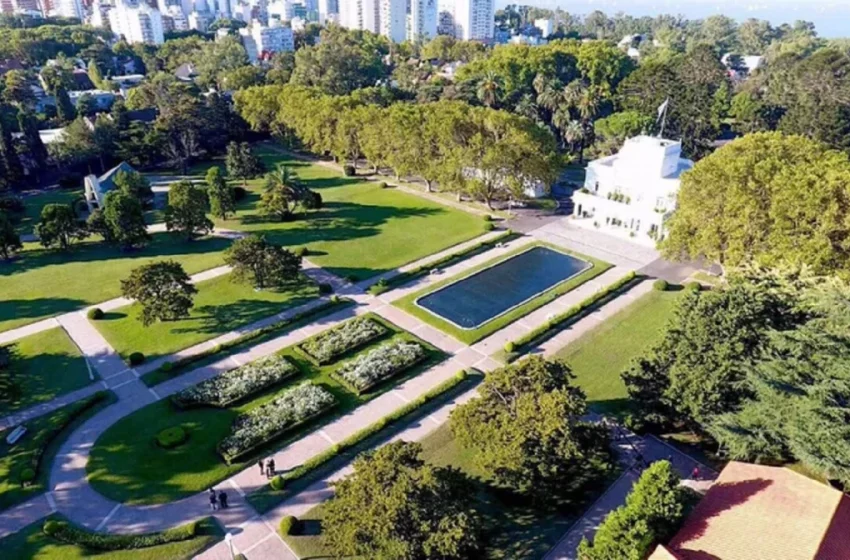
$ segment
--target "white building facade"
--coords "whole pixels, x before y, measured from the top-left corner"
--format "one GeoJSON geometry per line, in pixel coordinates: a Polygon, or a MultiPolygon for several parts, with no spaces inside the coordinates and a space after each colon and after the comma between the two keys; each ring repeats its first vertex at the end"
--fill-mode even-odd
{"type": "Polygon", "coordinates": [[[438,32],[442,34],[451,35],[460,40],[476,40],[486,42],[492,41],[494,36],[495,16],[494,0],[439,0],[438,11],[438,32]]]}
{"type": "Polygon", "coordinates": [[[83,21],[86,15],[86,11],[81,0],[58,0],[52,13],[57,16],[69,18],[76,18],[83,21]]]}
{"type": "MultiPolygon", "coordinates": [[[[339,22],[344,28],[365,30],[382,35],[395,42],[403,42],[407,36],[407,0],[339,0],[339,22]]],[[[321,15],[321,5],[318,11],[321,15]]]]}
{"type": "Polygon", "coordinates": [[[164,43],[164,32],[161,13],[156,8],[152,8],[147,2],[134,0],[117,0],[115,7],[109,12],[110,26],[113,32],[117,35],[123,37],[130,43],[139,43],[160,44],[164,43]]]}
{"type": "Polygon", "coordinates": [[[432,39],[437,35],[438,17],[438,9],[437,0],[410,0],[410,12],[408,15],[407,39],[413,42],[426,42],[432,39]]]}
{"type": "Polygon", "coordinates": [[[251,62],[255,62],[274,53],[294,50],[294,36],[292,28],[282,25],[277,19],[271,19],[269,25],[265,26],[255,20],[251,27],[240,29],[242,41],[251,62]]]}
{"type": "Polygon", "coordinates": [[[627,140],[617,154],[592,161],[587,166],[584,187],[573,194],[574,207],[573,222],[578,225],[594,228],[623,237],[630,238],[644,245],[653,246],[665,236],[664,224],[675,209],[681,174],[693,167],[693,162],[681,157],[681,142],[646,136],[638,136],[627,140]]]}

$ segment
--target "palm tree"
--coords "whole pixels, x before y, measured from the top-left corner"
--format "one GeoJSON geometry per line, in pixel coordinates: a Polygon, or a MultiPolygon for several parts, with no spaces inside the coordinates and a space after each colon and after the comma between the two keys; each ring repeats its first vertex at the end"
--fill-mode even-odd
{"type": "Polygon", "coordinates": [[[562,133],[564,140],[569,147],[571,152],[576,152],[576,144],[579,148],[579,160],[581,163],[582,157],[583,145],[582,145],[585,135],[585,130],[580,121],[572,120],[562,129],[562,133]]]}
{"type": "Polygon", "coordinates": [[[298,204],[303,200],[306,189],[302,185],[296,173],[284,165],[278,165],[275,170],[266,174],[265,190],[262,196],[261,206],[264,213],[275,216],[282,220],[289,218],[298,204]]]}
{"type": "Polygon", "coordinates": [[[577,106],[583,94],[584,86],[580,80],[574,80],[564,87],[562,94],[563,101],[568,107],[572,108],[577,106]]]}
{"type": "Polygon", "coordinates": [[[552,124],[555,128],[559,136],[563,139],[564,137],[564,132],[572,121],[569,109],[565,107],[561,107],[555,111],[552,117],[552,124]]]}
{"type": "Polygon", "coordinates": [[[496,104],[498,91],[501,89],[500,79],[494,72],[489,71],[478,83],[477,95],[480,101],[486,106],[491,108],[496,104]]]}
{"type": "Polygon", "coordinates": [[[538,105],[550,111],[555,111],[559,105],[563,102],[562,89],[561,83],[557,80],[553,79],[547,81],[541,85],[541,89],[538,93],[537,100],[538,105]]]}
{"type": "Polygon", "coordinates": [[[583,120],[588,121],[592,120],[596,115],[598,111],[600,102],[601,101],[598,89],[594,87],[591,87],[583,90],[579,99],[576,105],[583,120]]]}
{"type": "Polygon", "coordinates": [[[514,111],[518,114],[525,117],[538,122],[540,121],[537,104],[535,103],[533,95],[529,93],[522,96],[515,107],[514,111]]]}

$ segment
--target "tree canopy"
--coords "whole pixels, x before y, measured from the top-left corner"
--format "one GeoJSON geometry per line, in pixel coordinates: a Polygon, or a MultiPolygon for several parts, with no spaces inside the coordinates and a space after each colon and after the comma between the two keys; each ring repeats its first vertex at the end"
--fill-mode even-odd
{"type": "Polygon", "coordinates": [[[128,278],[121,281],[122,295],[137,301],[143,307],[138,319],[146,326],[158,321],[171,321],[187,317],[193,305],[193,297],[197,292],[197,288],[191,283],[190,278],[179,263],[172,260],[151,263],[134,269],[128,278]]]}

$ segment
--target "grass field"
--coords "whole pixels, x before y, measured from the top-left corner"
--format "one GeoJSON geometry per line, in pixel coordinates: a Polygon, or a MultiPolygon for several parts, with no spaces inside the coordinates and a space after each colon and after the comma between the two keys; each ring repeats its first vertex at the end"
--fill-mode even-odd
{"type": "Polygon", "coordinates": [[[256,291],[248,284],[233,282],[230,275],[225,275],[199,283],[190,317],[181,320],[155,323],[145,327],[138,318],[141,312],[141,305],[135,304],[106,313],[103,319],[92,322],[112,346],[125,359],[133,352],[142,352],[148,360],[167,355],[307,302],[318,295],[318,286],[305,276],[291,288],[280,290],[268,290],[256,291]]]}
{"type": "Polygon", "coordinates": [[[435,283],[417,292],[408,295],[393,302],[394,305],[467,344],[471,344],[486,337],[603,273],[611,267],[609,263],[587,256],[571,252],[540,242],[535,242],[516,249],[506,254],[471,268],[462,274],[435,283]],[[438,317],[417,305],[416,300],[445,286],[509,259],[536,246],[548,246],[562,252],[570,254],[591,263],[592,267],[536,296],[532,299],[493,319],[474,329],[462,329],[449,322],[438,317]]]}
{"type": "Polygon", "coordinates": [[[49,204],[72,204],[75,199],[83,196],[83,189],[75,189],[63,190],[57,189],[23,197],[22,199],[25,205],[25,210],[20,220],[16,225],[16,229],[21,235],[33,233],[35,225],[39,222],[42,209],[49,204]]]}
{"type": "Polygon", "coordinates": [[[377,388],[372,392],[357,397],[330,376],[344,361],[361,354],[393,337],[417,340],[414,336],[381,319],[375,318],[391,329],[391,333],[365,347],[354,355],[323,367],[317,367],[295,348],[284,349],[281,354],[290,357],[299,367],[301,374],[251,401],[226,409],[202,408],[179,411],[167,400],[160,401],[131,414],[110,427],[95,443],[87,467],[89,478],[94,488],[105,496],[120,502],[142,504],[169,502],[203,490],[251,464],[255,458],[303,436],[330,419],[338,417],[443,359],[444,354],[420,341],[430,349],[430,358],[377,388]],[[297,428],[283,438],[231,465],[226,465],[216,451],[216,444],[228,434],[232,423],[238,414],[256,407],[274,398],[282,392],[305,380],[312,380],[337,396],[338,404],[330,413],[297,428]],[[191,434],[188,442],[175,449],[165,451],[156,445],[155,436],[160,430],[175,425],[182,425],[191,434]]]}
{"type": "Polygon", "coordinates": [[[187,243],[181,235],[167,233],[153,234],[153,241],[141,251],[123,252],[119,249],[93,240],[76,244],[67,252],[43,248],[35,243],[27,243],[18,260],[0,264],[0,332],[116,297],[120,295],[120,280],[126,278],[132,269],[156,260],[171,259],[179,261],[190,275],[222,264],[222,251],[231,243],[227,239],[206,238],[187,243]]]}
{"type": "MultiPolygon", "coordinates": [[[[483,548],[476,557],[496,560],[539,559],[555,544],[586,507],[607,485],[601,484],[588,490],[588,495],[580,498],[568,511],[542,511],[510,498],[488,484],[487,477],[475,463],[472,453],[460,446],[454,439],[448,424],[444,424],[421,441],[424,461],[439,465],[457,468],[475,481],[478,488],[476,507],[484,521],[483,548]]],[[[285,540],[299,557],[312,559],[333,557],[321,538],[321,522],[323,511],[321,504],[300,518],[304,524],[304,536],[287,536],[285,540]]]]}
{"type": "MultiPolygon", "coordinates": [[[[87,366],[78,348],[62,328],[57,327],[22,338],[9,345],[13,352],[13,361],[9,371],[15,384],[15,390],[0,400],[0,415],[5,415],[12,411],[29,407],[83,387],[91,383],[87,366]]],[[[0,377],[7,375],[6,371],[0,377]]]]}
{"type": "Polygon", "coordinates": [[[82,402],[73,403],[25,423],[28,432],[13,446],[8,445],[5,440],[8,432],[0,432],[0,510],[13,506],[45,491],[47,485],[50,467],[54,456],[62,442],[77,426],[113,401],[110,395],[72,420],[73,412],[82,406],[82,402]],[[20,475],[24,469],[33,468],[33,458],[40,450],[44,451],[35,481],[25,488],[20,485],[20,475]],[[62,429],[57,435],[50,437],[56,430],[62,429]]]}
{"type": "Polygon", "coordinates": [[[640,355],[661,339],[665,325],[673,313],[676,301],[680,293],[676,291],[652,291],[631,305],[566,347],[556,357],[563,359],[570,365],[576,377],[576,382],[585,392],[592,407],[601,412],[613,414],[623,414],[627,408],[627,391],[620,375],[634,358],[640,355]]]}
{"type": "Polygon", "coordinates": [[[381,189],[378,184],[360,179],[344,177],[333,169],[276,153],[270,146],[258,151],[269,169],[280,163],[291,167],[307,187],[320,193],[324,204],[321,210],[309,213],[307,217],[287,222],[272,222],[260,214],[258,205],[264,185],[262,178],[248,181],[248,198],[239,203],[235,217],[217,223],[222,227],[264,234],[272,241],[289,246],[306,246],[311,250],[310,260],[341,277],[353,276],[362,280],[419,259],[484,233],[484,221],[479,217],[394,189],[381,189]]]}
{"type": "MultiPolygon", "coordinates": [[[[222,538],[222,531],[216,523],[209,519],[199,524],[197,536],[189,540],[140,549],[105,552],[89,550],[77,545],[65,543],[48,536],[42,531],[43,521],[36,522],[19,531],[0,540],[0,548],[3,552],[3,557],[11,559],[46,560],[77,560],[94,558],[98,560],[189,560],[222,538]]],[[[52,516],[48,519],[61,519],[61,516],[52,516]]]]}

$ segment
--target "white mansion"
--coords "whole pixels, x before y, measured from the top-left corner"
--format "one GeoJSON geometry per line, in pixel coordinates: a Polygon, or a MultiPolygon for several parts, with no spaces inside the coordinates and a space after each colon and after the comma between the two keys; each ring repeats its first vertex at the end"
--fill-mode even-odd
{"type": "Polygon", "coordinates": [[[628,237],[647,245],[653,245],[664,236],[664,221],[675,209],[676,197],[680,184],[680,175],[693,167],[693,162],[681,157],[681,142],[646,136],[638,136],[627,140],[617,154],[592,161],[587,167],[584,187],[573,194],[575,223],[628,237]]]}

